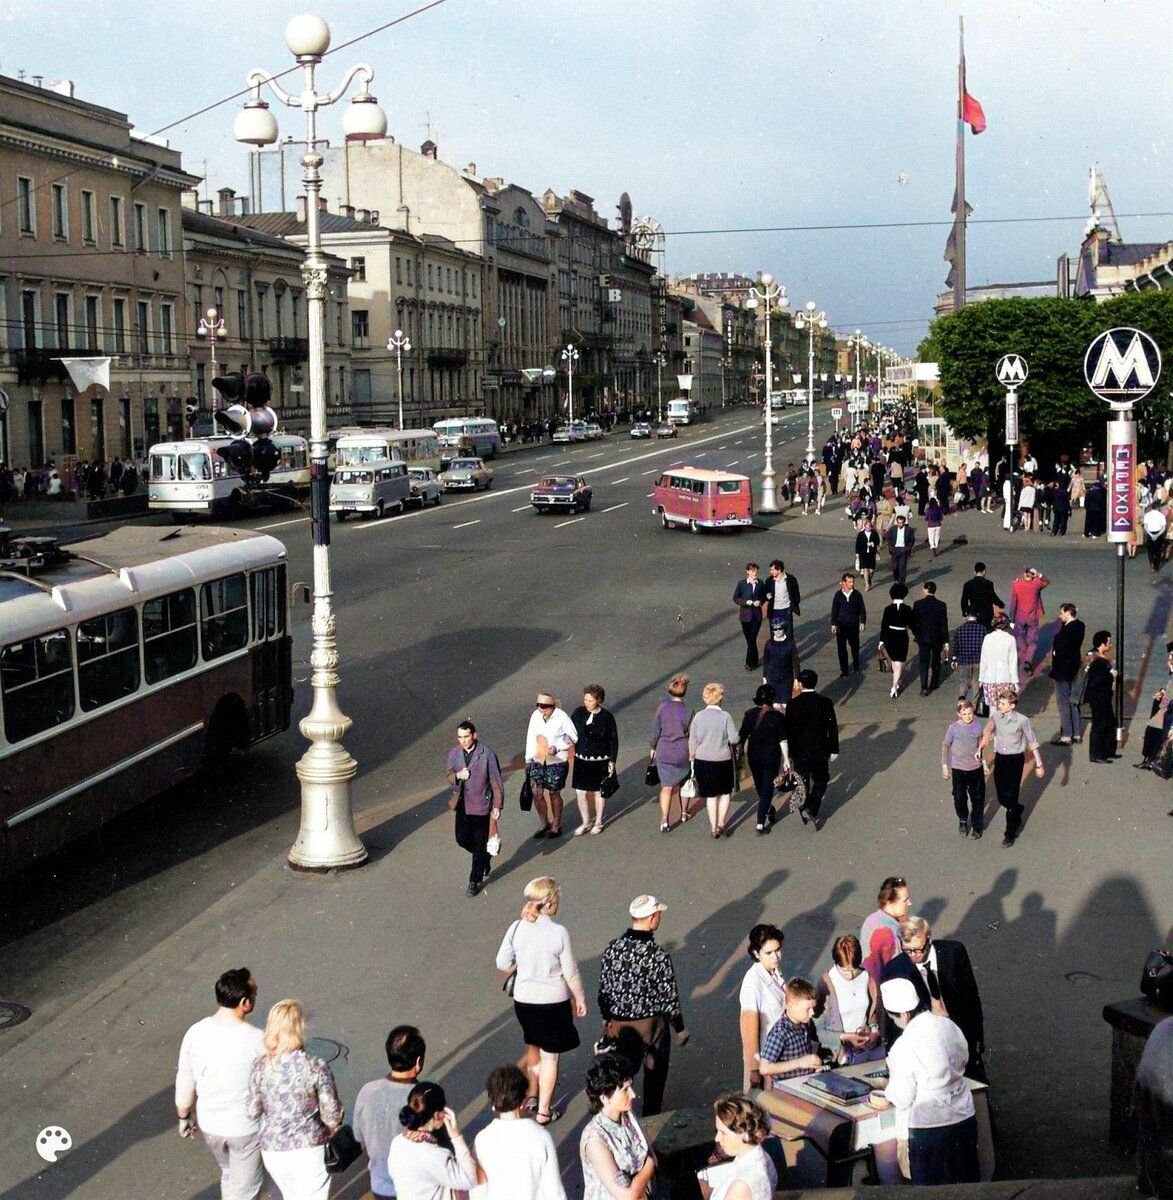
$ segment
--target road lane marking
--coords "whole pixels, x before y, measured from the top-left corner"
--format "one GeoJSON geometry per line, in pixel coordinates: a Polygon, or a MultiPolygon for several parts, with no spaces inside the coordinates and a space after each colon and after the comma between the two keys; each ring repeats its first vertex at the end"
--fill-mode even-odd
{"type": "Polygon", "coordinates": [[[741,460],[734,460],[726,465],[726,469],[729,469],[739,464],[741,460]]]}
{"type": "Polygon", "coordinates": [[[629,502],[623,502],[614,505],[602,510],[603,513],[608,513],[627,506],[629,502]]]}
{"type": "Polygon", "coordinates": [[[531,473],[537,473],[537,468],[533,467],[520,469],[514,473],[516,474],[531,473]]]}
{"type": "Polygon", "coordinates": [[[623,477],[623,478],[616,480],[611,481],[612,485],[617,485],[628,481],[628,477],[623,477]]]}
{"type": "Polygon", "coordinates": [[[552,464],[555,467],[567,464],[572,460],[570,458],[566,458],[552,464]]]}
{"type": "Polygon", "coordinates": [[[545,455],[537,456],[532,460],[536,462],[540,461],[544,461],[551,457],[550,453],[545,455]]]}
{"type": "Polygon", "coordinates": [[[585,520],[585,516],[579,516],[555,525],[554,528],[559,529],[572,524],[585,520]]]}
{"type": "Polygon", "coordinates": [[[661,469],[657,467],[652,469],[652,470],[641,472],[641,476],[645,476],[657,473],[661,469]]]}
{"type": "Polygon", "coordinates": [[[600,452],[593,455],[586,456],[586,461],[591,461],[598,458],[603,457],[605,452],[600,452]]]}
{"type": "Polygon", "coordinates": [[[307,517],[300,517],[273,523],[268,525],[257,527],[258,532],[304,522],[310,519],[307,517]]]}
{"type": "Polygon", "coordinates": [[[727,449],[728,447],[727,445],[723,445],[718,447],[717,448],[718,451],[723,451],[727,449]]]}
{"type": "Polygon", "coordinates": [[[527,504],[513,509],[510,511],[514,513],[525,511],[533,506],[531,504],[527,504]]]}
{"type": "Polygon", "coordinates": [[[732,443],[736,446],[740,445],[743,443],[743,439],[739,439],[732,443]]]}
{"type": "Polygon", "coordinates": [[[480,518],[452,526],[454,530],[468,527],[482,522],[480,518]]]}

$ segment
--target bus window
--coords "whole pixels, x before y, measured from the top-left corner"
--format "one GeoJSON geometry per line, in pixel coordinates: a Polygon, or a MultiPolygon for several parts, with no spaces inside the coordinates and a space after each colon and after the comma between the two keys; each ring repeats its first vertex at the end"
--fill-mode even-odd
{"type": "Polygon", "coordinates": [[[143,630],[146,683],[154,684],[190,669],[195,665],[197,656],[195,604],[194,590],[186,590],[148,601],[143,606],[143,630]]]}
{"type": "Polygon", "coordinates": [[[253,642],[260,642],[284,633],[284,569],[279,567],[255,572],[251,577],[253,620],[253,642]]]}
{"type": "Polygon", "coordinates": [[[68,630],[60,629],[20,643],[15,643],[0,650],[0,689],[3,693],[5,736],[10,745],[68,720],[74,713],[74,694],[71,645],[68,630]]]}
{"type": "Polygon", "coordinates": [[[171,454],[153,454],[150,458],[150,477],[151,481],[166,482],[175,481],[178,477],[177,470],[178,456],[171,454]]]}
{"type": "Polygon", "coordinates": [[[79,697],[81,711],[90,711],[136,692],[140,679],[137,612],[132,608],[126,608],[80,623],[77,633],[79,697]]]}
{"type": "Polygon", "coordinates": [[[248,614],[244,574],[236,574],[203,585],[201,589],[201,646],[204,659],[211,660],[244,647],[248,641],[248,614]]]}
{"type": "Polygon", "coordinates": [[[184,480],[205,481],[210,481],[212,477],[211,461],[207,453],[186,453],[180,458],[179,471],[179,477],[184,480]]]}
{"type": "Polygon", "coordinates": [[[717,485],[718,493],[740,494],[742,483],[740,480],[719,480],[717,485]]]}

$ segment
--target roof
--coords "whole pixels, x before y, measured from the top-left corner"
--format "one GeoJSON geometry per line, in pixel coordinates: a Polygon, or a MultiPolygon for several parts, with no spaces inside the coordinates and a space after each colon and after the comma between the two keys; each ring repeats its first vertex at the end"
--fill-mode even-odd
{"type": "Polygon", "coordinates": [[[1165,242],[1149,243],[1117,243],[1109,241],[1100,247],[1098,264],[1110,266],[1129,266],[1138,264],[1170,243],[1165,242]]]}
{"type": "MultiPolygon", "coordinates": [[[[238,223],[277,237],[305,236],[307,232],[307,222],[299,219],[297,211],[252,213],[233,219],[238,223]]],[[[356,218],[323,210],[319,215],[319,229],[322,234],[361,232],[385,229],[386,227],[368,221],[361,221],[356,218]]]]}
{"type": "Polygon", "coordinates": [[[238,242],[243,245],[280,250],[300,256],[302,250],[278,236],[272,236],[269,232],[250,226],[245,218],[237,217],[227,220],[184,207],[182,211],[182,227],[184,232],[238,242]]]}
{"type": "Polygon", "coordinates": [[[748,480],[748,476],[721,470],[692,466],[685,464],[672,464],[664,469],[664,474],[678,475],[697,480],[708,481],[748,480]]]}

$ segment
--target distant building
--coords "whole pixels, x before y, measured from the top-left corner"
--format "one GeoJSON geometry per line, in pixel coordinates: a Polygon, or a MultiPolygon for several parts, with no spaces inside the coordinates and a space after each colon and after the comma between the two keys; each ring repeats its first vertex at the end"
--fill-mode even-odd
{"type": "Polygon", "coordinates": [[[1131,291],[1170,288],[1173,284],[1173,241],[1146,243],[1124,243],[1115,231],[1097,223],[1088,232],[1074,262],[1065,256],[1058,260],[1058,290],[1060,295],[1091,298],[1099,301],[1131,291]]]}

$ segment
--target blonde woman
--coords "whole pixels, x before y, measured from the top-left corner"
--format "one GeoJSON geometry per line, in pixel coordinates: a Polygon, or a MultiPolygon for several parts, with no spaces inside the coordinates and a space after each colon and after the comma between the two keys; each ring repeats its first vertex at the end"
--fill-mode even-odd
{"type": "Polygon", "coordinates": [[[657,769],[660,782],[659,798],[661,818],[660,831],[665,834],[671,830],[671,807],[674,797],[679,805],[682,823],[688,820],[691,814],[680,796],[680,786],[690,775],[689,746],[689,730],[693,715],[685,699],[690,680],[686,674],[676,674],[670,681],[667,688],[668,696],[657,708],[650,742],[651,758],[657,769]]]}
{"type": "Polygon", "coordinates": [[[526,1110],[535,1113],[538,1124],[548,1125],[562,1114],[550,1108],[558,1078],[559,1055],[579,1047],[580,1039],[574,1024],[574,1017],[585,1017],[587,1010],[584,989],[566,928],[554,921],[560,907],[561,889],[552,877],[539,877],[526,884],[521,915],[508,929],[496,956],[496,968],[514,975],[513,997],[515,1013],[522,1030],[525,1052],[517,1066],[526,1074],[528,1089],[526,1110]]]}
{"type": "Polygon", "coordinates": [[[738,732],[731,716],[720,706],[726,691],[720,683],[711,682],[705,685],[702,694],[706,707],[694,717],[689,730],[689,754],[696,782],[698,796],[705,799],[713,838],[720,838],[725,834],[732,793],[736,785],[733,753],[739,742],[738,732]]]}
{"type": "Polygon", "coordinates": [[[761,1107],[744,1094],[730,1093],[719,1098],[714,1104],[716,1145],[732,1161],[722,1163],[716,1169],[707,1169],[700,1174],[705,1183],[707,1200],[771,1200],[778,1185],[777,1170],[762,1145],[771,1132],[768,1116],[761,1107]],[[704,1177],[711,1173],[715,1181],[711,1186],[704,1177]]]}
{"type": "Polygon", "coordinates": [[[301,1004],[293,998],[276,1002],[269,1011],[264,1034],[264,1053],[257,1058],[250,1073],[247,1104],[248,1114],[259,1123],[259,1140],[264,1166],[280,1190],[283,1200],[327,1200],[330,1185],[324,1162],[324,1144],[343,1121],[343,1110],[331,1071],[323,1059],[306,1054],[306,1022],[301,1004]]]}

